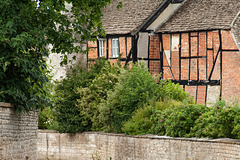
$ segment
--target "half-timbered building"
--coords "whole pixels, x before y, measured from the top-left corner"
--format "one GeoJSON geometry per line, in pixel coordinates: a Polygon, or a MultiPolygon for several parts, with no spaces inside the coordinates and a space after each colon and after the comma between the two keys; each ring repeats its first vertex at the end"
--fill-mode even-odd
{"type": "Polygon", "coordinates": [[[170,6],[174,4],[179,4],[184,0],[122,0],[123,6],[119,9],[117,9],[118,2],[114,1],[107,7],[103,11],[103,16],[102,20],[104,29],[106,33],[106,37],[99,37],[96,42],[89,41],[88,46],[90,49],[88,53],[88,60],[92,59],[96,59],[100,57],[104,57],[114,62],[122,55],[120,59],[124,65],[129,62],[135,62],[141,59],[145,60],[148,64],[148,59],[156,60],[150,57],[146,57],[147,53],[149,49],[148,42],[148,34],[151,34],[145,31],[147,27],[151,25],[158,17],[161,14],[170,6]],[[146,32],[145,34],[140,32],[146,32]]]}
{"type": "Polygon", "coordinates": [[[115,2],[104,10],[103,24],[107,34],[106,38],[99,38],[97,42],[88,42],[88,46],[91,48],[88,54],[88,59],[95,59],[102,56],[114,62],[121,53],[122,55],[121,59],[124,64],[130,61],[135,62],[139,60],[144,60],[151,74],[161,74],[161,79],[169,79],[176,83],[179,83],[184,89],[190,93],[198,103],[213,103],[221,98],[232,100],[240,96],[240,14],[240,0],[143,0],[123,0],[123,7],[117,11],[115,2]]]}
{"type": "Polygon", "coordinates": [[[166,22],[158,26],[158,27],[155,31],[159,39],[160,57],[160,66],[159,71],[162,75],[162,79],[170,79],[177,83],[180,83],[195,99],[199,103],[205,103],[214,102],[221,98],[231,100],[233,100],[240,97],[240,57],[239,46],[240,18],[239,14],[240,8],[240,0],[187,0],[166,22]]]}

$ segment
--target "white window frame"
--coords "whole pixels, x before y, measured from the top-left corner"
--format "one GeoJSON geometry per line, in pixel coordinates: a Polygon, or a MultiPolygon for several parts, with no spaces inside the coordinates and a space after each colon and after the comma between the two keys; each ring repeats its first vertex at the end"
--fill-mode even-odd
{"type": "Polygon", "coordinates": [[[104,57],[104,45],[105,39],[99,39],[98,42],[99,40],[98,44],[99,42],[99,57],[104,57]]]}
{"type": "Polygon", "coordinates": [[[112,38],[112,58],[117,58],[119,55],[119,39],[117,38],[112,38]]]}

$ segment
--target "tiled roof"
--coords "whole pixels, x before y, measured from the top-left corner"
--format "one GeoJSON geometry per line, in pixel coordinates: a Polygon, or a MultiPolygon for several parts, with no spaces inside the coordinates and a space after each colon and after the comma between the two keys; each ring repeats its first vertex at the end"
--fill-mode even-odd
{"type": "Polygon", "coordinates": [[[230,29],[231,24],[234,18],[240,10],[240,0],[186,0],[180,8],[175,13],[171,18],[166,21],[163,25],[158,27],[158,29],[156,29],[156,32],[181,32],[188,31],[203,30],[226,29],[230,29]]]}
{"type": "Polygon", "coordinates": [[[153,14],[163,1],[164,0],[119,0],[123,2],[123,7],[118,10],[116,7],[117,7],[117,2],[115,1],[113,2],[103,10],[103,19],[102,17],[103,26],[107,34],[128,34],[133,32],[137,30],[140,25],[148,18],[153,14]]]}

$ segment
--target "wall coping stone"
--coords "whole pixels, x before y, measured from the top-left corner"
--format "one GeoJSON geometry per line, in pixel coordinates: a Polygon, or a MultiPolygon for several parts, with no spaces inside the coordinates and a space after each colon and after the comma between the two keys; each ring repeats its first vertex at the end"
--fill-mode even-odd
{"type": "Polygon", "coordinates": [[[14,105],[10,103],[0,102],[0,107],[11,108],[15,107],[14,106],[14,105]]]}
{"type": "MultiPolygon", "coordinates": [[[[95,132],[82,132],[84,133],[79,133],[82,134],[91,134],[102,135],[113,136],[126,137],[139,138],[156,139],[173,140],[185,141],[200,142],[218,143],[233,144],[240,145],[240,140],[236,139],[224,138],[213,139],[207,138],[198,138],[194,137],[192,138],[172,137],[166,136],[150,135],[140,135],[142,136],[136,135],[132,136],[134,135],[119,134],[113,133],[95,132]]],[[[38,133],[54,133],[65,134],[74,135],[75,133],[59,133],[59,132],[52,130],[38,130],[38,133]]],[[[75,134],[80,134],[78,133],[77,133],[75,134]]]]}

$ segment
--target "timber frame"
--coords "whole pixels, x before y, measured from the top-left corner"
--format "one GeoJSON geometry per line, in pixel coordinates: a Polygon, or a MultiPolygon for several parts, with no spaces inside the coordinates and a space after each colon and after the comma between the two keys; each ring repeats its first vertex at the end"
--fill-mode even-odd
{"type": "MultiPolygon", "coordinates": [[[[208,32],[211,32],[211,30],[209,31],[195,31],[193,32],[197,34],[193,36],[191,34],[192,32],[166,33],[170,35],[170,58],[172,53],[171,48],[171,44],[172,40],[171,39],[173,34],[175,35],[179,35],[179,54],[178,65],[179,63],[178,72],[178,79],[175,78],[172,69],[172,65],[169,64],[166,66],[163,65],[163,57],[166,57],[166,54],[164,50],[163,37],[162,39],[164,33],[159,33],[160,50],[159,51],[160,58],[159,59],[155,59],[153,60],[158,60],[160,63],[160,67],[161,79],[164,79],[163,75],[164,69],[164,68],[168,68],[171,74],[172,78],[172,82],[181,84],[185,89],[185,86],[196,86],[196,94],[195,99],[197,102],[198,92],[198,86],[206,86],[205,102],[206,104],[207,96],[207,87],[210,86],[220,86],[220,98],[221,100],[222,92],[222,54],[224,51],[231,52],[235,52],[239,50],[235,50],[223,49],[222,46],[222,39],[221,30],[218,30],[219,44],[217,53],[214,53],[214,49],[212,48],[208,48],[208,32]],[[206,36],[206,56],[199,56],[199,33],[201,32],[205,32],[206,36]],[[187,33],[188,35],[188,41],[189,45],[188,50],[189,55],[187,57],[183,57],[181,51],[182,51],[181,46],[182,48],[182,35],[183,33],[187,33]],[[200,80],[199,75],[199,60],[202,59],[206,59],[206,79],[204,80],[200,80]],[[183,59],[188,60],[188,78],[186,79],[182,79],[181,75],[182,61],[183,59]],[[197,60],[197,79],[192,81],[191,76],[191,60],[194,60],[193,59],[197,60]],[[196,36],[197,40],[197,56],[192,56],[191,51],[191,38],[196,36]],[[219,79],[212,79],[213,72],[217,62],[218,58],[220,59],[220,72],[219,79]],[[208,51],[211,50],[213,59],[213,64],[211,68],[210,73],[208,73],[208,51]]],[[[149,61],[152,59],[148,59],[149,61]]]]}
{"type": "MultiPolygon", "coordinates": [[[[142,24],[135,28],[134,28],[129,32],[125,34],[107,34],[105,38],[107,43],[106,48],[107,48],[107,52],[105,58],[106,59],[117,59],[121,61],[121,62],[125,62],[125,65],[132,61],[134,63],[138,61],[139,60],[158,61],[158,59],[151,58],[150,59],[148,54],[148,58],[139,58],[138,55],[137,51],[139,35],[139,32],[147,32],[150,34],[151,31],[147,30],[147,29],[158,17],[170,4],[181,3],[185,0],[163,0],[160,5],[156,8],[154,12],[152,12],[150,16],[142,22],[142,24]],[[131,45],[131,50],[127,53],[126,57],[122,58],[114,58],[110,57],[108,40],[111,38],[118,38],[121,37],[125,37],[125,48],[127,48],[127,37],[131,37],[132,38],[131,45]]],[[[99,58],[99,47],[98,45],[99,43],[97,39],[97,46],[95,47],[91,47],[87,46],[91,49],[97,49],[97,54],[98,54],[97,58],[99,58]]],[[[94,61],[96,58],[92,59],[90,59],[94,61]]],[[[89,57],[86,58],[89,60],[89,57]]],[[[119,47],[120,49],[120,45],[119,43],[119,47]]]]}
{"type": "MultiPolygon", "coordinates": [[[[121,62],[125,62],[125,66],[131,61],[135,63],[136,62],[138,61],[137,54],[137,48],[138,34],[134,35],[128,34],[118,34],[114,35],[106,35],[106,37],[104,38],[106,42],[106,54],[105,58],[106,60],[110,59],[120,60],[121,62]],[[109,40],[113,38],[118,38],[119,40],[120,36],[121,38],[125,38],[124,46],[126,55],[122,55],[122,57],[121,58],[117,57],[110,57],[110,55],[109,40]],[[129,53],[128,50],[128,45],[129,41],[128,38],[131,38],[131,47],[129,53]],[[125,58],[122,58],[123,57],[125,58]]],[[[92,47],[87,46],[90,50],[93,49],[97,50],[97,59],[100,58],[99,53],[99,41],[98,38],[96,42],[98,46],[92,47]]],[[[86,59],[93,61],[96,59],[90,59],[89,57],[86,59]]],[[[119,42],[119,48],[121,47],[119,42]]]]}

